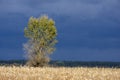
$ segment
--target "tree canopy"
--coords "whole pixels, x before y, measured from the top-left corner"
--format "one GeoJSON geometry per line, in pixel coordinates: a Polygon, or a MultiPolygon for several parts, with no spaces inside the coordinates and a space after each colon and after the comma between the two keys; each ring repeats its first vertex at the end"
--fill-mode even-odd
{"type": "Polygon", "coordinates": [[[24,30],[25,36],[27,39],[28,37],[28,41],[24,46],[24,48],[28,55],[27,54],[28,58],[28,63],[30,63],[32,65],[36,66],[40,66],[40,65],[42,66],[48,62],[49,62],[49,57],[48,59],[49,54],[51,54],[55,49],[55,45],[57,42],[56,35],[57,37],[57,30],[55,24],[55,22],[51,19],[48,18],[48,16],[42,16],[38,18],[31,17],[29,20],[28,25],[24,30]]]}

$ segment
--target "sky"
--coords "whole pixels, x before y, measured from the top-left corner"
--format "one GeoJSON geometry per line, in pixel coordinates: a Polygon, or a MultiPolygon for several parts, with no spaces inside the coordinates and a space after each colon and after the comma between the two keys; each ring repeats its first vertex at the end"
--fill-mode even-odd
{"type": "Polygon", "coordinates": [[[60,60],[81,61],[107,61],[120,62],[120,4],[120,0],[0,0],[0,60],[23,59],[25,59],[24,55],[25,55],[23,48],[23,44],[27,42],[27,40],[24,36],[24,29],[27,25],[28,21],[31,16],[38,17],[39,17],[44,14],[48,15],[51,18],[55,21],[58,33],[58,34],[57,38],[59,42],[56,46],[56,51],[49,57],[53,60],[60,60]]]}

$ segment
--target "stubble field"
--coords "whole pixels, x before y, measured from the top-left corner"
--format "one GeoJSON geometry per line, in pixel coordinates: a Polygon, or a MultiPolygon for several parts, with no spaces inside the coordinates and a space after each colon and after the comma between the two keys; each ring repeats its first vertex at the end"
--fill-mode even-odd
{"type": "Polygon", "coordinates": [[[95,68],[79,67],[46,67],[42,68],[26,67],[22,67],[24,66],[18,67],[14,67],[16,66],[11,67],[7,67],[1,66],[0,69],[0,80],[120,80],[120,68],[99,68],[93,67],[95,68]]]}

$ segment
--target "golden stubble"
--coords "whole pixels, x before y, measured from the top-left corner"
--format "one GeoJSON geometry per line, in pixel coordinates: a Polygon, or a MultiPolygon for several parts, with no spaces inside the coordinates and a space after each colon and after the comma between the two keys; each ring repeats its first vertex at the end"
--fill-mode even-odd
{"type": "Polygon", "coordinates": [[[7,67],[1,66],[0,69],[0,80],[120,80],[120,69],[118,68],[101,68],[93,67],[95,68],[79,67],[71,67],[73,68],[69,67],[45,67],[41,68],[27,67],[23,66],[19,67],[12,66],[14,67],[7,67]]]}

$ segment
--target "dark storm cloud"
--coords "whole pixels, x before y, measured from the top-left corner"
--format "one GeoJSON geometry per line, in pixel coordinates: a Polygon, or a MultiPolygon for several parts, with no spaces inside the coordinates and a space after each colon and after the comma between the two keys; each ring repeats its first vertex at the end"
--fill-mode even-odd
{"type": "Polygon", "coordinates": [[[85,61],[120,61],[119,58],[120,54],[119,53],[120,51],[117,49],[112,49],[102,50],[96,49],[82,48],[78,49],[80,48],[73,49],[75,50],[65,49],[63,51],[63,48],[58,48],[60,49],[55,52],[60,54],[56,54],[52,55],[53,59],[58,60],[73,60],[78,61],[76,60],[85,61]]]}
{"type": "MultiPolygon", "coordinates": [[[[35,0],[37,1],[31,0],[32,1],[26,0],[10,0],[12,1],[4,0],[0,0],[2,1],[0,7],[1,5],[0,9],[1,7],[2,12],[16,12],[23,13],[27,15],[35,14],[39,14],[41,12],[46,12],[51,13],[57,15],[61,14],[73,16],[75,16],[83,16],[81,15],[90,17],[92,16],[96,16],[96,15],[101,13],[102,12],[109,11],[113,10],[112,11],[116,9],[119,9],[120,5],[119,7],[119,0],[89,0],[91,1],[87,0],[75,0],[77,1],[72,0],[68,1],[70,0],[58,0],[60,1],[52,0],[53,1],[45,0],[47,1],[39,0],[35,0]],[[74,14],[79,14],[78,15],[76,15],[74,14]]],[[[117,12],[119,12],[118,10],[117,12]]]]}
{"type": "MultiPolygon", "coordinates": [[[[37,17],[41,15],[42,14],[46,14],[51,17],[56,21],[56,25],[58,30],[58,36],[59,44],[56,46],[58,47],[56,53],[53,57],[58,55],[61,54],[61,57],[56,57],[59,58],[59,59],[64,56],[63,60],[67,56],[70,60],[74,59],[72,57],[74,55],[74,58],[76,57],[77,60],[85,60],[84,57],[88,59],[89,60],[110,60],[114,59],[114,61],[120,61],[118,58],[120,45],[120,31],[119,33],[120,27],[120,4],[119,6],[120,1],[118,0],[50,0],[0,0],[0,44],[1,52],[8,54],[6,50],[5,52],[4,50],[10,49],[12,50],[7,50],[12,52],[17,48],[20,52],[20,48],[22,53],[22,45],[25,41],[23,34],[24,27],[27,26],[27,22],[30,16],[34,16],[37,17]],[[89,58],[88,54],[95,55],[90,57],[89,58]],[[108,58],[107,55],[111,55],[108,58]],[[83,58],[79,56],[84,56],[83,58]],[[114,58],[111,57],[114,56],[114,58]],[[71,53],[76,53],[74,54],[71,53]]],[[[17,54],[17,49],[14,54],[18,55],[17,54]]]]}
{"type": "Polygon", "coordinates": [[[23,56],[23,53],[20,48],[18,49],[14,48],[14,49],[9,48],[8,50],[8,48],[2,49],[0,47],[0,60],[12,60],[16,59],[15,60],[22,59],[26,58],[23,56]]]}

